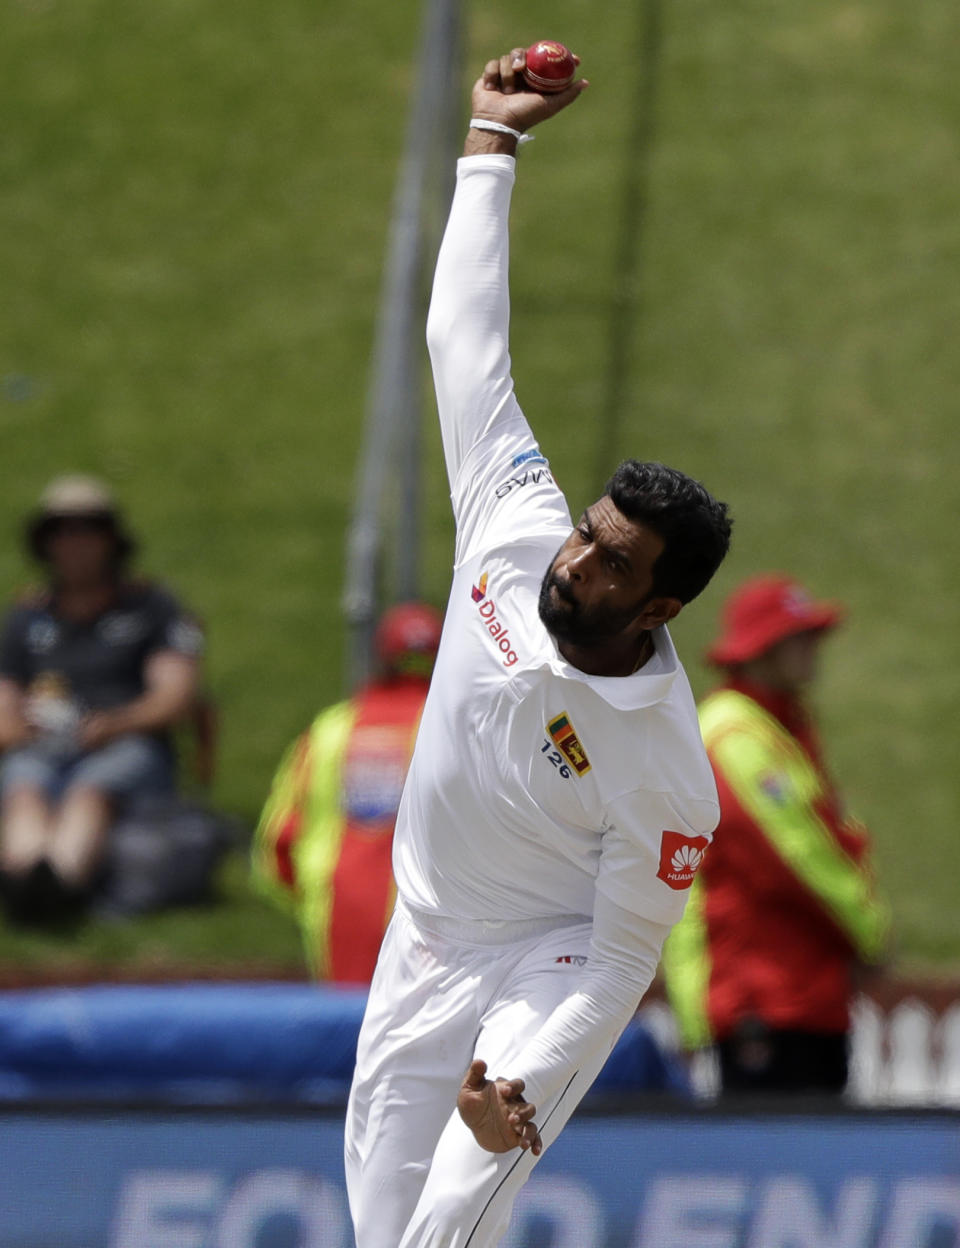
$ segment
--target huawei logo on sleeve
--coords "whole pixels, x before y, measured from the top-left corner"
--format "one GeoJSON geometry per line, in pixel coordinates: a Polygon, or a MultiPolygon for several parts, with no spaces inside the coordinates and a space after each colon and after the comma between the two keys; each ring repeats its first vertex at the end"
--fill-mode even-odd
{"type": "Polygon", "coordinates": [[[665,829],[662,834],[660,860],[657,876],[674,890],[683,890],[689,888],[703,860],[705,851],[709,843],[705,836],[691,837],[665,829]]]}
{"type": "Polygon", "coordinates": [[[685,846],[673,853],[671,860],[671,867],[677,872],[687,871],[695,873],[704,857],[701,850],[689,846],[685,846]]]}

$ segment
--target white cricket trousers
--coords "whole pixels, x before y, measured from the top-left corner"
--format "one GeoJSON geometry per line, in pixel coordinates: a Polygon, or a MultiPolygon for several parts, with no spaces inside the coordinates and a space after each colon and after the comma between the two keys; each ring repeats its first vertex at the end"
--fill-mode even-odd
{"type": "MultiPolygon", "coordinates": [[[[358,1248],[493,1248],[506,1231],[515,1196],[538,1161],[529,1150],[495,1154],[480,1148],[456,1111],[456,1096],[473,1056],[486,1060],[489,1077],[516,1077],[515,1056],[574,987],[588,950],[592,924],[582,918],[506,923],[459,922],[415,913],[399,900],[380,954],[361,1031],[345,1129],[345,1161],[348,1195],[358,1248]]],[[[584,1063],[554,1100],[539,1105],[536,1117],[545,1148],[553,1141],[609,1056],[609,1043],[584,1063]]]]}

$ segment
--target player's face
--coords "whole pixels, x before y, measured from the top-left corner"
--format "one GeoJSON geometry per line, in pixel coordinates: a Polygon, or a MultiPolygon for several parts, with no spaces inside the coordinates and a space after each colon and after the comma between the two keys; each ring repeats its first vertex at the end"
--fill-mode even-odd
{"type": "Polygon", "coordinates": [[[557,640],[579,646],[596,647],[619,636],[634,626],[651,602],[654,564],[665,546],[661,537],[645,526],[624,516],[607,495],[587,509],[543,577],[539,600],[539,615],[545,626],[557,640]]]}

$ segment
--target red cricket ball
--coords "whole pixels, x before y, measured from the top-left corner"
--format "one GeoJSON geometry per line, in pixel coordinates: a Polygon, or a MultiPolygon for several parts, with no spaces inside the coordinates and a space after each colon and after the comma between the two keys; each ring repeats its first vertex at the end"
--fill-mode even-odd
{"type": "Polygon", "coordinates": [[[528,84],[537,91],[543,93],[550,93],[562,91],[569,87],[574,79],[577,67],[574,55],[561,43],[551,40],[540,40],[529,47],[526,52],[526,64],[523,74],[528,84]]]}

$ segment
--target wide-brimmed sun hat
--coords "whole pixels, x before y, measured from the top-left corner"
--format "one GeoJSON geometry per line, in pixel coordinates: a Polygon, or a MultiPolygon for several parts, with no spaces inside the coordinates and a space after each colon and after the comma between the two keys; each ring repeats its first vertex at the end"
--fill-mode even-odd
{"type": "Polygon", "coordinates": [[[784,574],[769,573],[752,577],[734,590],[725,603],[722,614],[723,633],[706,652],[707,661],[719,666],[737,665],[756,658],[787,637],[806,632],[822,632],[836,627],[846,615],[842,604],[831,601],[817,601],[799,581],[784,574]]]}

